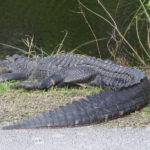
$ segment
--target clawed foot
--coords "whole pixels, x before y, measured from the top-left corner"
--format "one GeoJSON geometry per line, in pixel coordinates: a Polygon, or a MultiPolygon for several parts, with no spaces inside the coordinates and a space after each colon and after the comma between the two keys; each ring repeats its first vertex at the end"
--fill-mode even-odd
{"type": "Polygon", "coordinates": [[[10,88],[16,89],[21,88],[28,90],[31,90],[38,89],[38,84],[30,82],[23,82],[25,83],[21,83],[15,84],[10,86],[10,88]]]}

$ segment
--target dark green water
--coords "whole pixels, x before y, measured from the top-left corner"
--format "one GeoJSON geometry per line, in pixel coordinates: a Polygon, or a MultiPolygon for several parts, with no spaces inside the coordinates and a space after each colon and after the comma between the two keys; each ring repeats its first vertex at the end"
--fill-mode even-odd
{"type": "MultiPolygon", "coordinates": [[[[74,12],[79,12],[77,0],[58,0],[60,1],[52,0],[5,0],[0,2],[0,42],[27,49],[21,41],[28,36],[34,36],[35,42],[38,46],[42,47],[46,52],[50,53],[55,50],[57,45],[61,42],[63,38],[66,30],[68,34],[64,43],[63,48],[65,51],[69,51],[81,44],[88,41],[93,40],[94,38],[81,14],[74,12]]],[[[128,23],[129,16],[131,13],[131,8],[133,13],[139,4],[138,1],[128,4],[126,2],[130,0],[112,0],[114,1],[106,0],[102,0],[105,6],[113,16],[119,24],[122,29],[124,29],[126,23],[128,23]],[[118,2],[120,2],[118,9],[116,9],[118,2]]],[[[85,13],[98,39],[110,36],[112,29],[109,25],[97,17],[90,13],[85,10],[85,13]]],[[[98,5],[96,0],[81,0],[86,6],[95,11],[103,15],[108,18],[101,7],[98,5]]],[[[95,42],[79,49],[79,53],[86,53],[90,55],[98,56],[97,48],[95,42]]],[[[103,57],[108,57],[107,47],[106,45],[107,41],[100,41],[99,44],[101,52],[103,57]]],[[[10,54],[17,52],[1,45],[0,50],[1,57],[10,54]]]]}

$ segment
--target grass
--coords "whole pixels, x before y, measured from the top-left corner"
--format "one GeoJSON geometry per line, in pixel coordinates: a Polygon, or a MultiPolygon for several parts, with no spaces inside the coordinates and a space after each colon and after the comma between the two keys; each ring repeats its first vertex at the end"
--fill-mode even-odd
{"type": "Polygon", "coordinates": [[[101,90],[101,88],[79,88],[81,89],[73,88],[52,88],[48,91],[42,91],[38,90],[32,91],[26,91],[22,89],[14,90],[16,89],[10,89],[9,86],[15,83],[11,82],[6,82],[4,83],[0,83],[0,95],[1,99],[0,104],[0,122],[18,120],[30,116],[39,112],[43,112],[57,107],[61,105],[65,105],[65,104],[74,100],[76,100],[91,94],[94,92],[97,92],[101,90]]]}
{"type": "Polygon", "coordinates": [[[115,120],[111,120],[111,121],[104,123],[106,122],[102,123],[102,124],[108,127],[118,126],[119,127],[145,127],[150,124],[150,104],[148,105],[141,110],[140,111],[136,111],[127,116],[121,117],[123,118],[119,118],[115,120]]]}
{"type": "MultiPolygon", "coordinates": [[[[43,112],[51,109],[56,108],[61,105],[65,105],[65,104],[74,100],[77,100],[87,95],[91,95],[93,93],[98,92],[103,89],[99,88],[79,88],[81,89],[73,88],[53,88],[48,91],[42,91],[38,90],[32,91],[26,91],[22,89],[14,90],[16,89],[10,89],[9,86],[15,83],[13,82],[7,82],[3,83],[0,83],[0,95],[1,99],[0,104],[0,122],[2,123],[6,122],[10,122],[23,119],[29,116],[31,116],[40,112],[43,112]]],[[[150,104],[140,111],[137,111],[128,116],[103,123],[101,124],[109,127],[116,126],[122,127],[127,126],[135,127],[139,126],[141,127],[145,126],[150,123],[150,104]]]]}

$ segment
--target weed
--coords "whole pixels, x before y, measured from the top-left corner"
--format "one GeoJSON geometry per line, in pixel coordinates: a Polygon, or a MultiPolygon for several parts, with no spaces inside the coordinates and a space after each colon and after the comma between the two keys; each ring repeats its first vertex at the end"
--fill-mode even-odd
{"type": "MultiPolygon", "coordinates": [[[[105,12],[109,18],[109,20],[100,14],[97,13],[91,9],[87,7],[79,0],[78,0],[80,11],[88,25],[90,27],[89,23],[87,21],[86,17],[82,8],[86,9],[89,12],[97,16],[101,19],[107,23],[112,27],[113,33],[108,41],[108,45],[107,46],[110,53],[114,60],[118,59],[116,57],[120,48],[120,46],[123,40],[126,44],[127,44],[132,51],[133,52],[129,52],[128,50],[128,56],[130,56],[134,58],[135,60],[139,61],[142,65],[146,66],[146,64],[148,61],[150,57],[150,52],[149,54],[150,48],[150,19],[148,11],[150,8],[150,2],[149,0],[146,4],[144,0],[143,2],[140,0],[139,0],[140,4],[141,4],[134,15],[130,22],[126,28],[124,34],[121,33],[119,29],[115,20],[107,9],[100,0],[97,0],[98,3],[105,12]],[[134,24],[135,23],[136,23],[136,27],[135,27],[139,44],[146,55],[144,58],[142,57],[141,56],[136,48],[133,47],[130,43],[130,41],[127,41],[125,37],[127,33],[130,29],[130,26],[134,24]],[[142,13],[143,16],[143,12],[146,16],[147,28],[147,42],[148,48],[145,48],[143,42],[140,38],[138,26],[138,22],[140,19],[142,13]],[[110,49],[109,45],[110,41],[110,40],[114,40],[116,44],[116,46],[114,49],[110,49]],[[117,40],[116,36],[116,32],[120,37],[120,40],[117,40]],[[142,9],[143,7],[143,11],[142,9]]],[[[90,28],[91,31],[95,39],[96,42],[97,40],[97,39],[94,35],[92,28],[90,28]]],[[[119,2],[118,2],[116,10],[119,6],[119,2]]],[[[98,52],[100,51],[98,47],[98,52]]]]}

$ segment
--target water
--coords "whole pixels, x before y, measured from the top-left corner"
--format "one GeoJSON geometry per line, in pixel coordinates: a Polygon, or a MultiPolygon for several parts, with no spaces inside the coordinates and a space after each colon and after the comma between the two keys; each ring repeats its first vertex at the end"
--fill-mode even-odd
{"type": "MultiPolygon", "coordinates": [[[[56,52],[67,30],[68,34],[63,45],[63,50],[70,51],[79,45],[88,41],[95,40],[85,21],[79,11],[77,0],[62,0],[58,1],[54,0],[21,0],[6,0],[1,2],[0,7],[0,42],[3,43],[8,44],[22,48],[28,51],[28,49],[21,40],[23,39],[27,39],[27,37],[34,37],[34,44],[38,45],[38,46],[43,48],[47,53],[56,52]]],[[[112,32],[112,28],[106,23],[97,17],[90,13],[84,9],[87,18],[97,37],[98,38],[110,37],[110,35],[112,32]]],[[[106,7],[115,18],[119,22],[128,23],[123,20],[126,16],[130,14],[130,11],[127,9],[131,6],[134,11],[136,7],[135,3],[130,5],[125,9],[127,10],[123,12],[121,7],[128,3],[124,0],[119,3],[118,9],[116,9],[118,0],[114,0],[113,2],[109,0],[103,0],[103,2],[106,7]],[[124,17],[121,16],[124,14],[124,17]],[[128,12],[128,14],[124,13],[128,12]]],[[[93,55],[98,57],[98,53],[97,48],[95,42],[87,45],[80,48],[77,52],[85,54],[93,55]]],[[[86,1],[88,0],[81,0],[85,5],[91,9],[105,16],[110,20],[104,12],[102,8],[98,5],[96,0],[86,1]]],[[[4,57],[6,55],[11,55],[14,53],[20,53],[17,51],[12,49],[5,46],[0,46],[0,57],[4,57]]],[[[108,58],[107,43],[108,39],[103,41],[99,41],[99,46],[101,51],[101,55],[108,58]]],[[[128,20],[128,18],[125,19],[128,20]]]]}

